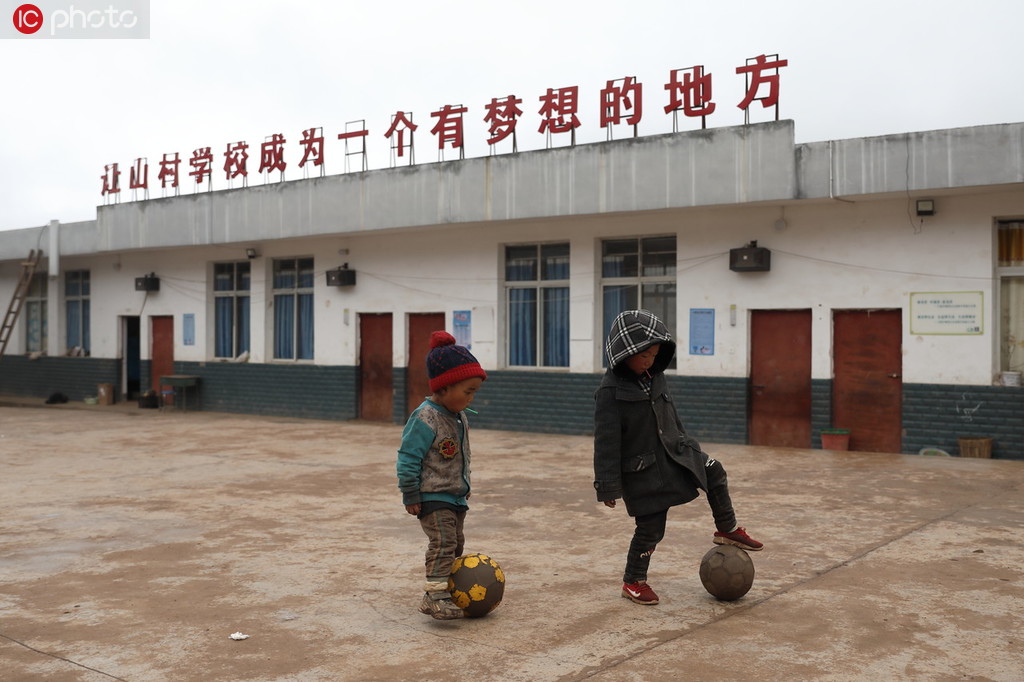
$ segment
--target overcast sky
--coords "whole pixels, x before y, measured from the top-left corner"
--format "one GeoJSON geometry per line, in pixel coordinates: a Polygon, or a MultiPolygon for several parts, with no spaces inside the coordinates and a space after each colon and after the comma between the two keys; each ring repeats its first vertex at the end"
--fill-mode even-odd
{"type": "MultiPolygon", "coordinates": [[[[744,79],[735,69],[759,54],[777,54],[789,64],[780,70],[780,118],[794,119],[797,143],[1024,121],[1024,51],[1021,47],[1024,5],[1020,0],[730,0],[646,0],[569,2],[461,0],[297,1],[292,2],[151,0],[149,40],[0,40],[0,230],[95,219],[105,164],[119,163],[123,202],[131,199],[127,171],[137,157],[149,158],[150,199],[162,196],[156,176],[162,155],[177,152],[182,159],[182,194],[194,192],[187,165],[194,149],[210,146],[216,158],[213,190],[226,189],[221,156],[228,142],[248,142],[250,186],[265,182],[257,173],[260,143],[275,132],[285,136],[286,180],[300,179],[301,131],[315,126],[324,129],[326,174],[344,172],[344,143],[336,139],[348,121],[366,119],[369,168],[390,166],[389,140],[383,136],[395,111],[412,112],[416,124],[415,157],[418,164],[438,161],[432,114],[444,105],[465,105],[465,157],[488,154],[485,104],[512,94],[522,99],[518,136],[519,152],[545,148],[538,110],[547,88],[580,87],[578,143],[603,141],[607,135],[598,122],[600,93],[607,81],[632,76],[644,85],[644,108],[639,135],[671,133],[672,118],[664,112],[669,71],[701,64],[712,76],[715,111],[708,119],[708,128],[743,124],[744,79]]],[[[752,105],[751,122],[772,120],[774,112],[752,105]]],[[[699,129],[699,119],[681,119],[680,129],[699,129]]],[[[630,134],[620,126],[616,140],[630,134]]],[[[458,153],[446,148],[447,161],[458,153]]]]}

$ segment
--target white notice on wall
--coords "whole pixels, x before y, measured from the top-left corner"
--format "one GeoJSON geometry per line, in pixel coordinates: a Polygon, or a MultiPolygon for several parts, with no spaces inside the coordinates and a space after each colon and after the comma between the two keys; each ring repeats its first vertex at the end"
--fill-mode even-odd
{"type": "Polygon", "coordinates": [[[910,333],[920,335],[983,335],[983,291],[968,291],[966,292],[910,292],[910,333]]]}

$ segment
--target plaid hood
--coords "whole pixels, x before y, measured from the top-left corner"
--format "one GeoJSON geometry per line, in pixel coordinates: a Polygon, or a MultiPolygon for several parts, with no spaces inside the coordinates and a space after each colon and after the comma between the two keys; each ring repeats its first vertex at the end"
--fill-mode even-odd
{"type": "Polygon", "coordinates": [[[674,355],[676,346],[663,322],[651,312],[644,310],[630,310],[620,313],[612,322],[606,344],[606,353],[610,367],[617,374],[629,371],[621,364],[630,357],[645,350],[656,343],[662,345],[650,370],[651,374],[664,371],[674,355]]]}

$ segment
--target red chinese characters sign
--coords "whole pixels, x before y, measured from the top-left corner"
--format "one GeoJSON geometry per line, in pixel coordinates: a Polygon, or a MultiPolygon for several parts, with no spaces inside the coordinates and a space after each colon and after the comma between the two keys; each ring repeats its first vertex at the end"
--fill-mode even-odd
{"type": "MultiPolygon", "coordinates": [[[[589,111],[596,114],[597,125],[608,130],[609,140],[613,126],[632,126],[634,136],[644,114],[644,84],[633,76],[607,81],[596,102],[589,104],[581,98],[579,86],[550,87],[538,99],[539,132],[546,135],[549,146],[553,136],[569,133],[570,144],[575,144],[575,135],[589,111]]],[[[670,70],[664,86],[665,96],[662,112],[672,115],[674,131],[678,114],[691,118],[700,117],[704,126],[717,107],[713,96],[712,75],[701,66],[670,70]]],[[[788,60],[763,54],[748,60],[734,71],[745,78],[745,95],[736,106],[749,118],[749,107],[759,101],[763,108],[776,107],[776,120],[780,86],[779,69],[788,65],[788,60]]],[[[518,151],[516,137],[517,123],[523,115],[523,98],[510,94],[485,103],[483,121],[487,126],[486,144],[493,150],[498,143],[511,138],[513,154],[518,151]]],[[[465,142],[464,114],[470,112],[467,106],[445,104],[429,114],[436,121],[429,132],[435,137],[440,156],[445,148],[456,149],[462,159],[465,142]]],[[[384,135],[390,142],[393,163],[407,155],[411,164],[413,157],[413,135],[417,128],[411,112],[396,111],[384,135]]],[[[327,151],[322,127],[304,129],[298,143],[301,154],[297,167],[313,166],[323,174],[327,151]]],[[[274,133],[260,145],[258,173],[279,172],[282,181],[288,164],[285,158],[287,140],[283,134],[274,133]]],[[[248,178],[249,143],[239,141],[225,145],[222,167],[227,182],[241,177],[244,186],[248,178]]],[[[194,149],[188,161],[188,173],[196,187],[205,184],[212,190],[214,156],[209,146],[194,149]]],[[[162,189],[179,189],[181,159],[178,153],[164,153],[156,177],[162,189]]],[[[118,163],[104,166],[101,195],[116,197],[121,189],[118,163]]],[[[365,141],[358,152],[349,152],[349,142],[368,139],[369,129],[362,123],[359,129],[337,133],[336,138],[345,143],[345,155],[361,154],[365,171],[365,141]]],[[[148,163],[140,157],[130,169],[129,185],[132,190],[148,190],[148,163]]]]}

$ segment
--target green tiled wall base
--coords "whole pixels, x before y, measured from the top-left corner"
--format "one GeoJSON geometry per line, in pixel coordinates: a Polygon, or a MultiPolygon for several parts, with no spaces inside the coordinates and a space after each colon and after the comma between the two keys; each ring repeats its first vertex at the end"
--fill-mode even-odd
{"type": "MultiPolygon", "coordinates": [[[[252,414],[336,420],[355,419],[358,415],[358,367],[237,363],[180,363],[175,363],[175,373],[200,375],[201,381],[197,409],[252,414]]],[[[1018,387],[903,384],[903,453],[914,454],[929,446],[958,454],[957,437],[993,437],[992,458],[1024,460],[1024,389],[1018,387]]],[[[602,375],[493,370],[474,403],[473,427],[548,433],[587,434],[593,431],[593,396],[602,375]]],[[[684,425],[699,441],[744,444],[747,440],[747,379],[739,378],[689,377],[668,377],[684,425]]],[[[53,392],[63,392],[76,401],[96,393],[97,383],[118,383],[119,361],[110,359],[46,357],[35,360],[9,354],[0,359],[0,395],[36,398],[41,402],[53,392]]],[[[812,381],[812,447],[820,447],[820,430],[831,426],[831,380],[812,381]]],[[[405,423],[405,369],[393,369],[393,423],[405,423]]],[[[142,376],[149,376],[149,361],[142,362],[142,376]]]]}

